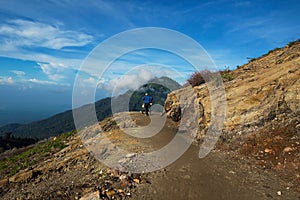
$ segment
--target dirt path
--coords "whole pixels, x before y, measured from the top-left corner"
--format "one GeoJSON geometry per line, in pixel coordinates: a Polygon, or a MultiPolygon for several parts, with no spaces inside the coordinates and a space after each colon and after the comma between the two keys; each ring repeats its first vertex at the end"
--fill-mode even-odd
{"type": "MultiPolygon", "coordinates": [[[[275,174],[269,171],[261,170],[250,165],[247,160],[236,158],[229,154],[215,150],[211,152],[208,156],[203,159],[198,158],[199,147],[192,145],[180,158],[170,165],[163,169],[158,171],[146,174],[150,184],[141,184],[133,194],[133,199],[139,200],[144,199],[155,199],[174,200],[185,199],[233,200],[248,199],[246,200],[269,199],[289,199],[291,200],[300,199],[300,195],[289,189],[288,185],[275,174]]],[[[149,146],[149,150],[152,148],[156,150],[162,147],[171,141],[176,133],[175,124],[168,120],[160,132],[151,138],[141,140],[141,142],[149,146]]],[[[150,120],[144,116],[133,115],[137,121],[137,125],[146,125],[150,120]]],[[[153,117],[157,119],[161,116],[157,114],[153,117]]]]}
{"type": "Polygon", "coordinates": [[[172,151],[161,156],[144,159],[139,165],[135,161],[139,158],[163,148],[174,140],[175,136],[182,138],[183,133],[177,133],[177,124],[168,119],[164,120],[159,113],[151,115],[152,124],[150,118],[138,113],[130,113],[132,119],[125,118],[124,126],[129,126],[122,130],[117,129],[115,118],[109,118],[101,122],[82,130],[86,135],[90,149],[86,148],[81,142],[85,141],[77,135],[70,136],[66,142],[66,147],[60,151],[48,155],[45,159],[31,167],[23,170],[12,177],[0,181],[0,199],[81,199],[116,199],[149,200],[236,200],[244,199],[251,200],[270,200],[274,199],[291,200],[300,200],[300,195],[290,186],[288,181],[283,179],[273,171],[256,168],[252,161],[220,150],[213,150],[206,158],[198,159],[199,147],[191,145],[183,155],[172,163],[161,169],[142,174],[126,173],[108,168],[101,162],[95,159],[95,155],[110,159],[125,169],[130,165],[135,169],[147,170],[154,166],[161,166],[156,162],[168,158],[185,146],[186,140],[177,139],[172,151]],[[120,155],[116,150],[116,145],[131,154],[120,155]],[[83,198],[93,193],[95,198],[83,198]],[[103,137],[107,137],[109,142],[103,140],[103,137]],[[130,131],[133,136],[124,133],[130,131]],[[88,152],[94,148],[95,152],[88,152]],[[101,128],[105,130],[102,135],[101,128]],[[142,136],[142,139],[134,136],[142,136]]]}

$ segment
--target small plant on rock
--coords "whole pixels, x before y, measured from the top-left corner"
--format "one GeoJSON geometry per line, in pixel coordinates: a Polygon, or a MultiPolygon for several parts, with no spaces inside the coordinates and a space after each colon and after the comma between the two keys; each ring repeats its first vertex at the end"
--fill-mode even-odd
{"type": "Polygon", "coordinates": [[[213,77],[214,74],[208,70],[201,70],[203,71],[195,72],[193,73],[187,81],[188,81],[188,82],[192,87],[197,86],[198,86],[205,83],[206,82],[210,81],[213,77]]]}

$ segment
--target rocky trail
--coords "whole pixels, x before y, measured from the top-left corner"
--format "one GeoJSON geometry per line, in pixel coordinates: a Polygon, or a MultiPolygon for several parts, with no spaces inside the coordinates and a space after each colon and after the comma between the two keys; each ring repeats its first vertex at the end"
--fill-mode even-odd
{"type": "Polygon", "coordinates": [[[300,64],[300,40],[288,44],[283,48],[273,50],[259,58],[255,59],[233,71],[222,72],[222,78],[227,80],[224,84],[224,93],[210,94],[206,84],[190,87],[184,87],[169,94],[164,105],[165,114],[153,113],[148,117],[140,113],[119,113],[98,123],[74,133],[68,133],[42,142],[32,147],[6,152],[0,156],[0,199],[16,199],[130,199],[135,200],[150,199],[161,200],[202,199],[207,200],[264,199],[300,200],[300,64]],[[205,144],[207,133],[212,124],[213,117],[225,117],[221,133],[208,155],[200,159],[198,155],[201,145],[205,144]],[[212,102],[221,98],[225,99],[221,107],[226,106],[225,113],[219,113],[220,107],[214,107],[212,102]]]}
{"type": "MultiPolygon", "coordinates": [[[[291,184],[272,170],[264,170],[254,165],[251,160],[242,158],[236,154],[215,149],[206,157],[202,159],[198,158],[199,147],[192,144],[181,157],[169,166],[149,173],[134,173],[122,172],[128,165],[135,166],[136,158],[146,152],[154,151],[161,148],[173,140],[177,130],[177,124],[169,119],[166,119],[163,128],[154,136],[147,138],[136,138],[125,133],[127,129],[131,131],[146,126],[148,130],[157,128],[155,123],[150,123],[150,118],[138,113],[130,113],[131,120],[126,119],[122,132],[112,120],[112,118],[84,129],[81,136],[87,137],[86,133],[97,133],[101,127],[104,132],[102,135],[108,138],[113,144],[97,143],[98,135],[94,134],[93,140],[102,155],[113,155],[118,161],[117,169],[109,168],[94,158],[81,141],[87,144],[84,138],[80,139],[77,133],[66,140],[67,147],[55,153],[51,157],[31,167],[21,171],[8,179],[2,179],[1,184],[1,199],[115,199],[196,199],[286,199],[300,199],[299,193],[291,184]],[[114,153],[116,148],[110,147],[112,144],[121,148],[125,148],[133,153],[123,157],[114,153]]],[[[152,120],[156,122],[163,118],[160,114],[152,114],[152,120]]],[[[145,165],[147,171],[147,166],[155,165],[151,159],[145,165]]],[[[186,142],[183,137],[182,142],[186,142]]]]}
{"type": "MultiPolygon", "coordinates": [[[[170,165],[160,170],[144,174],[149,183],[139,185],[132,195],[132,199],[164,199],[168,200],[179,199],[300,199],[300,195],[294,190],[290,189],[290,183],[277,175],[276,172],[261,169],[253,164],[251,160],[242,158],[234,153],[228,151],[226,152],[216,149],[211,152],[208,156],[202,159],[198,158],[199,146],[191,145],[185,153],[180,158],[170,165]]],[[[176,128],[179,125],[168,119],[162,129],[154,136],[150,138],[139,140],[140,144],[147,147],[149,151],[154,151],[161,148],[170,143],[174,138],[175,134],[179,134],[176,128]]],[[[144,116],[139,116],[139,114],[132,115],[133,119],[137,125],[145,125],[149,119],[144,116]]],[[[159,114],[153,114],[151,118],[154,121],[164,121],[159,114]]],[[[154,123],[147,126],[157,129],[158,123],[154,123]]],[[[179,151],[180,146],[179,144],[176,150],[179,151]]],[[[185,142],[184,137],[181,142],[185,142]]]]}
{"type": "MultiPolygon", "coordinates": [[[[279,177],[273,172],[260,169],[256,165],[251,164],[251,160],[243,159],[235,154],[230,152],[226,152],[216,149],[211,152],[208,156],[202,159],[198,158],[199,146],[192,145],[181,157],[169,166],[159,171],[147,174],[146,176],[152,184],[144,184],[139,186],[137,191],[133,195],[133,199],[211,199],[282,199],[300,199],[300,195],[295,191],[289,190],[289,184],[279,177]]],[[[168,141],[174,136],[174,129],[165,129],[153,139],[153,143],[159,146],[168,141]]]]}

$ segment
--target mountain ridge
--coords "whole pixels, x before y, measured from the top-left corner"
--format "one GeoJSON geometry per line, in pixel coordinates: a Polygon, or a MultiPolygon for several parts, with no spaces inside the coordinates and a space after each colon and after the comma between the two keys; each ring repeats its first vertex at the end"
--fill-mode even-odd
{"type": "MultiPolygon", "coordinates": [[[[129,166],[135,167],[136,159],[141,158],[145,155],[169,144],[176,134],[188,136],[189,132],[182,128],[178,132],[178,126],[185,125],[182,121],[180,123],[167,119],[162,131],[150,138],[133,137],[122,130],[128,127],[132,134],[139,128],[147,126],[152,119],[137,112],[125,113],[130,114],[132,118],[120,116],[109,117],[78,132],[63,134],[36,145],[30,149],[0,162],[0,196],[4,199],[78,199],[82,200],[93,199],[126,199],[139,200],[152,198],[169,200],[178,199],[265,199],[285,199],[290,200],[299,199],[300,183],[299,173],[300,165],[300,107],[300,93],[299,89],[300,73],[300,41],[289,46],[271,52],[267,55],[252,61],[240,67],[234,71],[226,71],[222,76],[230,77],[224,84],[227,95],[226,99],[228,103],[223,131],[218,139],[218,143],[204,159],[198,159],[199,146],[193,145],[177,160],[168,166],[154,172],[144,173],[127,173],[121,170],[129,166]],[[117,163],[116,168],[109,168],[97,159],[97,155],[104,159],[109,158],[116,159],[117,163]],[[125,149],[129,154],[119,155],[117,149],[125,149]],[[118,122],[123,122],[122,126],[118,126],[118,122]]],[[[184,106],[193,103],[200,105],[199,132],[191,137],[200,145],[211,122],[211,105],[206,84],[193,87],[191,91],[196,93],[194,100],[186,95],[189,88],[182,88],[169,94],[165,104],[165,108],[181,105],[183,113],[189,114],[184,106]]],[[[140,168],[158,164],[150,159],[145,159],[140,168]]],[[[153,117],[160,119],[165,116],[154,112],[153,117]]],[[[180,151],[180,146],[177,142],[174,151],[180,151]]]]}
{"type": "MultiPolygon", "coordinates": [[[[71,131],[76,129],[73,118],[72,110],[68,110],[63,112],[62,112],[45,119],[39,120],[26,124],[19,124],[15,123],[6,125],[0,127],[0,136],[5,136],[5,134],[11,132],[14,137],[29,138],[36,138],[41,139],[59,135],[60,134],[71,131]]],[[[155,84],[166,85],[159,93],[152,93],[156,97],[160,97],[160,101],[156,102],[163,105],[164,102],[161,98],[166,98],[168,92],[174,89],[181,87],[177,82],[167,77],[159,77],[151,80],[146,84],[138,88],[145,90],[145,85],[153,83],[155,84]]],[[[100,121],[111,115],[111,110],[110,106],[111,102],[111,97],[107,97],[102,99],[95,102],[95,108],[97,117],[99,121],[100,121]]],[[[135,104],[134,106],[130,105],[130,110],[136,111],[141,109],[141,94],[139,94],[136,99],[130,99],[135,104]]],[[[128,92],[113,98],[121,98],[132,92],[128,91],[128,92]]],[[[79,109],[94,104],[88,104],[75,109],[79,109]]]]}

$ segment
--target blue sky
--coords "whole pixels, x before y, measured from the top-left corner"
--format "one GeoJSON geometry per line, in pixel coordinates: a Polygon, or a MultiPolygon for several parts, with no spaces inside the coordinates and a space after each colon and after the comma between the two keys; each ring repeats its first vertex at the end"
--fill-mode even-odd
{"type": "MultiPolygon", "coordinates": [[[[161,27],[177,31],[186,35],[196,41],[205,49],[219,69],[224,69],[226,65],[232,69],[247,62],[246,57],[257,57],[277,47],[282,47],[289,42],[300,38],[299,32],[300,28],[300,4],[298,0],[274,1],[257,0],[251,1],[224,0],[206,1],[142,1],[134,0],[128,1],[88,0],[84,1],[76,0],[46,1],[30,0],[26,1],[12,0],[0,2],[0,125],[16,122],[24,123],[43,118],[71,108],[73,84],[81,65],[85,59],[98,44],[121,32],[136,28],[151,27],[161,27]]],[[[119,58],[114,64],[114,69],[106,72],[107,76],[100,79],[87,72],[83,84],[98,84],[96,99],[109,95],[111,91],[110,86],[121,80],[124,85],[132,86],[152,78],[158,75],[152,72],[169,65],[174,66],[179,73],[191,74],[192,70],[182,59],[178,59],[166,52],[147,49],[119,58]],[[154,65],[160,67],[149,70],[137,69],[138,73],[126,74],[125,66],[132,65],[142,65],[146,63],[156,63],[154,65]]],[[[183,83],[183,77],[178,82],[183,83]]]]}

